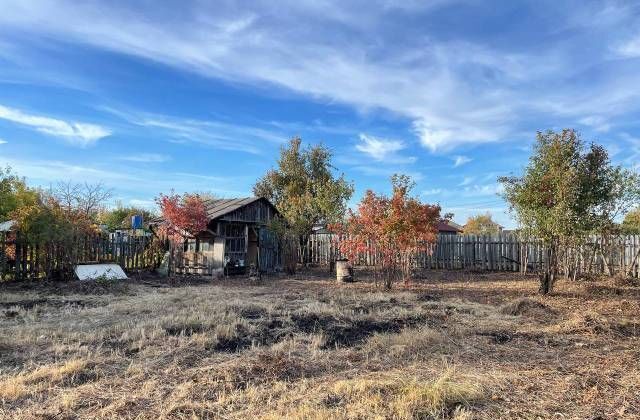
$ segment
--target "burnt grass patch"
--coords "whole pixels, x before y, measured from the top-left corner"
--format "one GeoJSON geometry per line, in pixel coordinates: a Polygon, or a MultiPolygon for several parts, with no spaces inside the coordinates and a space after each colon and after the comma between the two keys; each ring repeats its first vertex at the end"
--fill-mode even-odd
{"type": "Polygon", "coordinates": [[[98,306],[96,302],[81,300],[49,299],[45,298],[39,298],[35,299],[32,299],[8,302],[0,302],[0,312],[7,318],[13,318],[20,314],[16,309],[26,311],[31,310],[37,307],[45,307],[57,309],[61,309],[65,308],[72,309],[82,309],[86,307],[93,307],[98,306]]]}
{"type": "Polygon", "coordinates": [[[268,312],[266,308],[256,305],[238,306],[235,305],[228,308],[235,312],[242,318],[249,320],[255,320],[263,318],[267,316],[268,312]]]}
{"type": "Polygon", "coordinates": [[[332,316],[315,314],[294,314],[291,318],[296,328],[305,333],[322,333],[325,339],[322,348],[327,349],[338,347],[351,347],[360,344],[373,334],[380,333],[398,333],[405,328],[411,328],[427,322],[427,315],[412,315],[404,317],[395,317],[390,319],[382,320],[373,319],[369,318],[353,320],[349,319],[340,319],[332,316]]]}
{"type": "Polygon", "coordinates": [[[191,324],[187,325],[171,325],[164,328],[167,335],[174,336],[190,336],[197,333],[201,333],[208,329],[202,324],[191,324]]]}
{"type": "Polygon", "coordinates": [[[92,295],[96,296],[109,295],[115,296],[134,295],[129,285],[138,282],[135,280],[122,280],[92,281],[80,281],[73,279],[65,279],[57,281],[52,280],[36,281],[12,282],[0,282],[0,292],[4,291],[17,293],[24,292],[36,292],[41,295],[56,296],[79,295],[92,295]]]}

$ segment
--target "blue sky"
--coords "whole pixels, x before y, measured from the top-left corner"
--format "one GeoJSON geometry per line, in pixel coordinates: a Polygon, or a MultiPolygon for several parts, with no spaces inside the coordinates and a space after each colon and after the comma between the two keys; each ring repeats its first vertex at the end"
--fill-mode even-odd
{"type": "Polygon", "coordinates": [[[560,1],[364,1],[164,2],[20,1],[0,0],[0,165],[10,165],[33,184],[47,186],[59,180],[104,182],[124,204],[151,206],[158,192],[209,191],[222,196],[249,196],[254,181],[274,164],[280,145],[296,134],[309,143],[323,142],[334,151],[336,167],[357,185],[354,204],[367,188],[388,192],[390,175],[396,172],[411,174],[417,182],[416,192],[426,201],[439,203],[461,223],[471,214],[489,211],[505,226],[512,226],[495,177],[520,171],[526,163],[536,130],[577,128],[585,139],[606,144],[615,162],[637,168],[640,160],[640,5],[636,2],[560,1]]]}

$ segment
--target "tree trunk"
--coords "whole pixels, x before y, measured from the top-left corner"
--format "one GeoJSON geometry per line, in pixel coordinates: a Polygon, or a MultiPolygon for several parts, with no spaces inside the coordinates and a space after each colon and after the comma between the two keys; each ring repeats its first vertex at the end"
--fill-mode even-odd
{"type": "Polygon", "coordinates": [[[547,263],[544,271],[541,276],[540,281],[540,287],[539,292],[544,295],[549,294],[553,289],[556,280],[558,269],[557,244],[554,239],[546,251],[547,255],[547,263]]]}

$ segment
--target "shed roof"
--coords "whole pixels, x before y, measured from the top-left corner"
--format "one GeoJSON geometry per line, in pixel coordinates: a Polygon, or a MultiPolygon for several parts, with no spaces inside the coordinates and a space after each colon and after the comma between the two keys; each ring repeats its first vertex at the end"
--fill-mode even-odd
{"type": "Polygon", "coordinates": [[[266,199],[262,197],[246,197],[242,198],[221,199],[205,200],[204,203],[206,208],[207,216],[210,221],[217,219],[243,207],[258,201],[263,200],[273,208],[275,209],[275,206],[266,199]]]}
{"type": "Polygon", "coordinates": [[[206,200],[204,202],[208,219],[211,220],[216,219],[232,212],[238,209],[261,199],[260,197],[245,197],[243,198],[220,199],[206,200]]]}
{"type": "Polygon", "coordinates": [[[463,231],[463,227],[458,224],[454,222],[445,220],[443,219],[438,222],[437,227],[438,231],[441,232],[451,232],[462,233],[463,231]]]}
{"type": "MultiPolygon", "coordinates": [[[[219,199],[208,199],[204,200],[205,209],[208,221],[215,220],[243,207],[258,201],[263,200],[277,212],[274,205],[268,200],[262,197],[245,197],[241,198],[219,199]]],[[[161,216],[151,221],[151,224],[157,224],[162,223],[163,219],[161,216]]]]}

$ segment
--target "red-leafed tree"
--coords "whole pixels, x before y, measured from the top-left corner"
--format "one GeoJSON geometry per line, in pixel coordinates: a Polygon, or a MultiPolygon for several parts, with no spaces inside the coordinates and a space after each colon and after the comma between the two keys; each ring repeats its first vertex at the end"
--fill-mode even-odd
{"type": "Polygon", "coordinates": [[[376,280],[382,276],[385,287],[390,288],[395,279],[401,278],[407,283],[410,279],[416,255],[421,252],[431,252],[433,243],[437,240],[437,223],[440,218],[440,206],[425,204],[409,194],[414,185],[410,177],[403,175],[394,175],[391,180],[393,188],[391,196],[379,195],[368,189],[356,212],[350,210],[344,224],[333,225],[333,230],[342,235],[339,244],[340,250],[352,260],[356,260],[359,254],[371,253],[376,255],[376,280]]]}
{"type": "Polygon", "coordinates": [[[190,194],[186,193],[182,195],[173,192],[168,195],[160,194],[156,201],[160,209],[164,222],[161,227],[162,232],[173,241],[181,241],[188,237],[193,237],[207,228],[207,217],[205,205],[201,197],[197,194],[190,194]]]}

